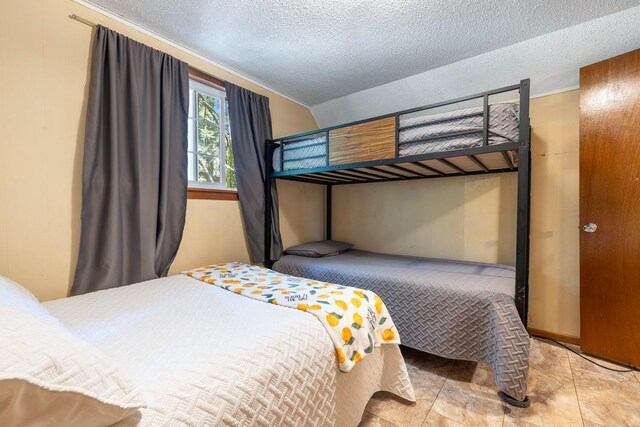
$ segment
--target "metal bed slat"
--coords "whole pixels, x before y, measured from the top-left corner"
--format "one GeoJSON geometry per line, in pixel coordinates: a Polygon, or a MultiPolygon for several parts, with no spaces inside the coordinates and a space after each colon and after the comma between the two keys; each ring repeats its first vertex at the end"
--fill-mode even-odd
{"type": "Polygon", "coordinates": [[[489,169],[474,155],[473,155],[466,156],[475,163],[475,164],[486,172],[489,172],[489,169]]]}
{"type": "Polygon", "coordinates": [[[432,172],[440,176],[445,176],[445,173],[442,172],[434,168],[424,164],[420,162],[412,162],[412,164],[413,164],[431,172],[432,172]]]}
{"type": "Polygon", "coordinates": [[[506,152],[502,152],[502,155],[505,161],[505,162],[512,171],[513,169],[514,171],[515,167],[508,153],[506,152]]]}
{"type": "Polygon", "coordinates": [[[370,180],[370,178],[353,174],[352,171],[348,170],[342,170],[338,171],[333,171],[333,173],[335,173],[339,175],[353,179],[362,180],[370,180]]]}
{"type": "Polygon", "coordinates": [[[366,179],[361,177],[356,177],[350,176],[340,171],[336,172],[323,172],[317,173],[321,175],[326,175],[326,176],[345,181],[352,181],[355,179],[362,181],[366,179]]]}
{"type": "Polygon", "coordinates": [[[372,178],[380,179],[384,179],[386,177],[376,174],[365,171],[357,170],[353,169],[355,170],[349,170],[350,172],[355,173],[361,174],[372,178]]]}
{"type": "Polygon", "coordinates": [[[463,169],[449,161],[445,159],[438,159],[439,162],[447,166],[448,167],[453,169],[463,174],[467,173],[467,171],[463,169]]]}
{"type": "Polygon", "coordinates": [[[386,167],[389,167],[411,174],[411,176],[417,175],[418,176],[424,176],[422,177],[430,176],[407,168],[399,165],[389,165],[386,167]]]}
{"type": "MultiPolygon", "coordinates": [[[[376,173],[366,172],[368,174],[372,177],[374,177],[380,180],[381,181],[383,181],[389,178],[389,176],[387,175],[381,175],[385,173],[386,172],[382,171],[379,173],[376,173]]],[[[372,167],[367,167],[367,169],[376,171],[377,172],[378,172],[375,168],[373,170],[372,167]]],[[[361,172],[364,173],[366,173],[365,172],[361,172]]]]}
{"type": "Polygon", "coordinates": [[[373,170],[378,172],[383,173],[400,178],[407,178],[407,176],[401,174],[395,173],[397,172],[388,171],[384,169],[373,166],[374,167],[368,167],[367,169],[373,170]]]}
{"type": "Polygon", "coordinates": [[[343,180],[349,181],[358,180],[358,181],[362,181],[366,180],[366,178],[360,177],[356,177],[348,174],[343,171],[333,171],[331,172],[325,172],[325,174],[327,174],[343,180]]]}
{"type": "Polygon", "coordinates": [[[335,177],[331,175],[326,175],[326,173],[324,172],[320,172],[316,173],[303,175],[316,179],[329,180],[333,181],[342,182],[348,181],[347,179],[339,177],[335,177]]]}

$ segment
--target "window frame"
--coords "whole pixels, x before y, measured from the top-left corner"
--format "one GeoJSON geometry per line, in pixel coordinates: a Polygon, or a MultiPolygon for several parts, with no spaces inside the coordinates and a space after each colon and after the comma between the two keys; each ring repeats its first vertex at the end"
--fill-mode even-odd
{"type": "MultiPolygon", "coordinates": [[[[192,199],[217,200],[238,200],[236,188],[226,188],[226,138],[224,137],[226,130],[226,116],[225,107],[226,93],[224,89],[224,82],[216,78],[196,69],[190,68],[189,73],[189,90],[193,90],[211,96],[221,99],[220,114],[220,126],[221,130],[220,147],[220,171],[221,183],[205,183],[197,181],[192,181],[190,176],[188,177],[187,198],[192,199]]],[[[198,138],[197,129],[197,98],[195,95],[191,101],[195,104],[189,106],[195,113],[193,118],[194,122],[192,131],[195,131],[194,138],[198,138]]],[[[189,157],[193,155],[194,167],[198,168],[197,157],[197,139],[194,143],[193,152],[188,152],[189,157]]]]}

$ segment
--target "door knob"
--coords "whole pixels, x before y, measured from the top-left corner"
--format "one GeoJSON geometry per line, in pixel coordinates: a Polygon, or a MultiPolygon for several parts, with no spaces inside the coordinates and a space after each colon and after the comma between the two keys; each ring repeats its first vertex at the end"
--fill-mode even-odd
{"type": "Polygon", "coordinates": [[[583,226],[583,230],[586,232],[590,233],[594,233],[597,229],[597,225],[594,223],[588,223],[583,226]]]}

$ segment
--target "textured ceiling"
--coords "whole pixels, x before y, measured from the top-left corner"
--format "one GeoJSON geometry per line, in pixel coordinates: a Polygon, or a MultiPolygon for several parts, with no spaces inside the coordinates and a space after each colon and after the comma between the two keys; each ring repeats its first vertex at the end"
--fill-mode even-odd
{"type": "MultiPolygon", "coordinates": [[[[326,127],[435,103],[461,97],[495,88],[511,85],[526,77],[531,79],[530,89],[532,97],[578,88],[580,68],[632,50],[640,48],[640,6],[638,6],[581,24],[563,29],[402,79],[315,105],[310,108],[319,126],[326,127]]],[[[491,97],[490,102],[499,102],[500,97],[491,97]]],[[[458,105],[451,108],[462,108],[458,105]]]]}
{"type": "Polygon", "coordinates": [[[313,105],[471,57],[547,33],[638,5],[640,0],[379,0],[234,0],[91,0],[90,2],[246,75],[308,105],[313,105]]]}

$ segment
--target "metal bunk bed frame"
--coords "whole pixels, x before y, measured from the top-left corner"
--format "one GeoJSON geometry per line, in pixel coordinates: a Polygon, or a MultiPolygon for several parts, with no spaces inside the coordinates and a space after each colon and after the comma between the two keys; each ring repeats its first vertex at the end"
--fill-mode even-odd
{"type": "MultiPolygon", "coordinates": [[[[322,185],[326,186],[325,221],[326,240],[331,240],[332,190],[333,185],[342,185],[462,176],[511,172],[517,173],[516,263],[515,268],[515,304],[523,325],[527,327],[530,230],[530,201],[531,169],[530,137],[531,133],[529,113],[530,79],[524,79],[518,84],[447,101],[362,120],[267,141],[266,159],[265,200],[265,257],[267,267],[271,268],[275,260],[271,260],[272,204],[270,193],[273,180],[281,179],[322,185]],[[477,147],[399,157],[399,116],[476,99],[483,99],[483,111],[482,145],[477,147]],[[389,117],[395,117],[395,157],[389,159],[329,165],[329,131],[389,117]],[[494,95],[519,90],[519,141],[489,145],[489,97],[494,95]],[[327,166],[308,169],[284,170],[284,153],[288,143],[294,143],[302,138],[322,133],[326,134],[326,146],[327,166]],[[476,156],[490,153],[502,153],[505,166],[497,169],[488,167],[476,156]],[[455,157],[468,157],[480,170],[468,171],[446,160],[455,157]],[[419,162],[427,160],[435,160],[456,172],[447,173],[419,162]],[[280,146],[280,171],[273,171],[273,152],[280,146]],[[512,150],[517,151],[518,165],[514,164],[507,153],[512,150]],[[401,164],[412,164],[430,173],[424,174],[401,164]],[[387,167],[399,172],[390,171],[379,166],[387,167]]],[[[466,135],[479,132],[475,130],[445,134],[423,140],[466,135]]]]}

